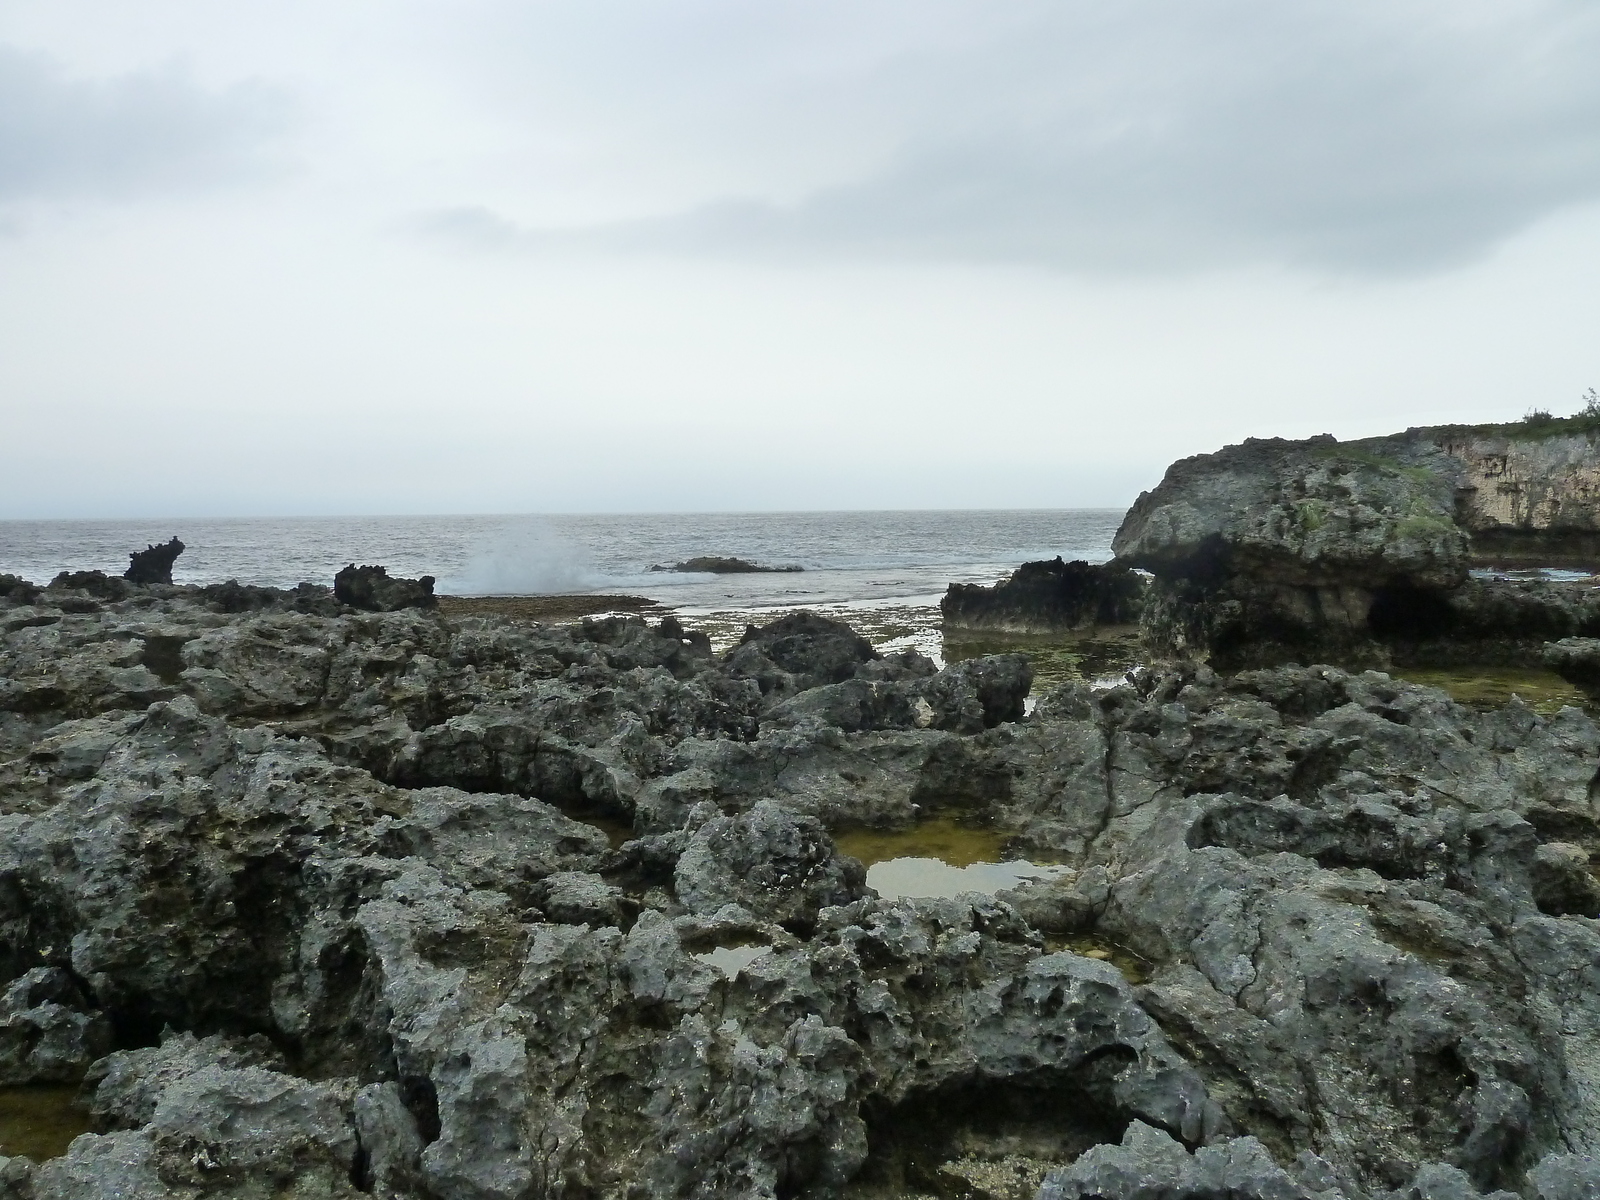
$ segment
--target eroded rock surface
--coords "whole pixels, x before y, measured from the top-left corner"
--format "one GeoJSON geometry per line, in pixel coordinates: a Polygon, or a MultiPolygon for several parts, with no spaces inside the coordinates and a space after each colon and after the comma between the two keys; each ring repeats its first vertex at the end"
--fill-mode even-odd
{"type": "Polygon", "coordinates": [[[97,1127],[52,1161],[0,1160],[0,1196],[533,1198],[1027,1196],[1462,1198],[1508,1190],[1555,1200],[1592,1196],[1600,1117],[1600,895],[1589,863],[1600,850],[1600,730],[1581,712],[1468,711],[1434,690],[1332,668],[1146,672],[1110,691],[1055,688],[1025,718],[1026,661],[1005,655],[941,670],[916,654],[885,657],[843,624],[800,613],[755,630],[723,656],[674,620],[594,619],[556,628],[424,611],[354,612],[310,591],[176,588],[66,579],[43,589],[7,581],[0,602],[0,1069],[7,1084],[81,1080],[97,1127]],[[883,901],[833,839],[851,825],[896,828],[935,813],[992,824],[1062,874],[998,897],[883,901]]]}

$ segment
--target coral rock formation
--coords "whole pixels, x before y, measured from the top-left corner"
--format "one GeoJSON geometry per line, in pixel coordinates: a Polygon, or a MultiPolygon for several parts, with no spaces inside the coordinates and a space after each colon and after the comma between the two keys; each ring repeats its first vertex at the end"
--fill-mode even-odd
{"type": "Polygon", "coordinates": [[[353,611],[319,590],[46,586],[4,582],[0,613],[0,1069],[11,1084],[81,1079],[96,1129],[47,1162],[0,1158],[0,1196],[22,1200],[374,1195],[435,1200],[964,1196],[1374,1198],[1473,1198],[1505,1188],[1549,1200],[1592,1196],[1600,1134],[1600,898],[1588,866],[1600,849],[1600,729],[1576,709],[1545,718],[1518,703],[1484,714],[1379,673],[1286,667],[1225,676],[1205,667],[1145,671],[1106,692],[1066,684],[1025,712],[1027,662],[1008,655],[939,670],[916,653],[885,656],[842,623],[800,613],[755,629],[724,655],[674,621],[614,617],[552,627],[418,609],[353,611]],[[936,813],[1000,829],[1014,851],[1057,861],[1061,874],[998,896],[882,900],[833,840],[848,827],[904,828],[936,813]]]}

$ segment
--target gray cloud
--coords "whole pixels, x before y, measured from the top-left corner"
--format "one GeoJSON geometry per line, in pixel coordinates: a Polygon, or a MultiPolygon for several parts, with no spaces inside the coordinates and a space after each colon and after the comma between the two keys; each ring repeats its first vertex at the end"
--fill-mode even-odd
{"type": "Polygon", "coordinates": [[[260,84],[241,84],[219,92],[205,91],[176,70],[131,73],[100,82],[70,79],[50,58],[0,45],[0,200],[83,195],[116,198],[231,179],[261,169],[263,144],[286,125],[289,105],[281,93],[260,84]]]}
{"type": "Polygon", "coordinates": [[[1554,210],[1600,197],[1600,10],[1589,0],[1546,0],[1512,6],[1425,2],[1282,5],[1275,0],[1130,1],[1122,5],[1045,4],[966,47],[892,55],[867,78],[850,81],[858,107],[888,106],[914,113],[896,147],[852,181],[819,186],[795,204],[734,197],[655,217],[580,229],[524,230],[486,209],[434,216],[427,229],[484,248],[567,245],[721,255],[1004,261],[1079,269],[1157,271],[1269,261],[1360,274],[1425,272],[1467,263],[1554,210]]]}

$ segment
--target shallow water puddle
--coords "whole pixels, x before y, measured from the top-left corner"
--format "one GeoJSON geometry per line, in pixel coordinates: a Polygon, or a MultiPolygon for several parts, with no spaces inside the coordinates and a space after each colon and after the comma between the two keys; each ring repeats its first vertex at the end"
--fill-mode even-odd
{"type": "Polygon", "coordinates": [[[988,654],[1020,653],[1028,657],[1034,676],[1032,695],[1036,697],[1051,688],[1067,682],[1083,682],[1105,687],[1121,682],[1125,673],[1141,663],[1143,657],[1136,626],[1108,626],[1088,631],[1032,635],[962,631],[944,633],[942,651],[944,660],[953,663],[988,654]]]}
{"type": "Polygon", "coordinates": [[[965,867],[954,867],[933,858],[897,858],[869,866],[866,883],[884,899],[917,898],[952,898],[969,892],[992,896],[998,892],[1015,888],[1027,882],[1052,878],[1062,873],[1065,868],[1037,864],[1024,860],[972,864],[965,867]]]}
{"type": "Polygon", "coordinates": [[[77,1103],[78,1089],[77,1085],[38,1085],[0,1088],[0,1154],[8,1156],[24,1155],[38,1162],[65,1154],[73,1138],[92,1131],[89,1113],[77,1103]]]}
{"type": "Polygon", "coordinates": [[[758,958],[770,952],[771,946],[763,944],[718,947],[712,950],[692,955],[697,961],[719,968],[727,979],[733,979],[747,966],[758,958]]]}
{"type": "Polygon", "coordinates": [[[563,813],[571,818],[599,829],[605,834],[613,850],[620,848],[623,844],[636,836],[631,821],[616,817],[597,815],[590,811],[582,811],[576,810],[569,812],[564,809],[563,813]]]}
{"type": "Polygon", "coordinates": [[[991,828],[964,824],[949,818],[935,817],[923,821],[908,829],[893,831],[854,829],[836,835],[835,842],[840,852],[857,858],[869,867],[888,860],[911,857],[936,859],[953,867],[966,867],[974,864],[1000,862],[1005,835],[991,828]]]}
{"type": "Polygon", "coordinates": [[[1395,669],[1392,673],[1395,678],[1444,690],[1459,704],[1482,711],[1498,709],[1516,695],[1531,708],[1544,715],[1551,715],[1567,705],[1584,710],[1588,703],[1585,694],[1553,672],[1535,667],[1459,667],[1455,668],[1417,668],[1395,669]]]}
{"type": "Polygon", "coordinates": [[[849,625],[884,655],[914,648],[942,666],[940,625],[942,618],[938,608],[939,594],[927,596],[903,597],[891,601],[869,600],[842,602],[801,603],[753,608],[726,609],[714,607],[682,606],[675,613],[686,626],[706,632],[716,653],[721,654],[738,645],[748,626],[761,626],[793,612],[812,611],[849,625]]]}
{"type": "Polygon", "coordinates": [[[850,830],[837,836],[836,844],[840,852],[860,859],[868,867],[867,884],[883,898],[949,898],[965,893],[995,894],[1033,880],[1048,879],[1060,874],[1065,868],[1003,857],[1004,834],[992,829],[967,826],[947,818],[933,818],[905,831],[850,830]]]}
{"type": "Polygon", "coordinates": [[[1130,984],[1137,985],[1147,982],[1151,969],[1150,962],[1126,947],[1091,934],[1072,934],[1064,936],[1046,938],[1046,947],[1049,952],[1069,951],[1084,957],[1106,962],[1117,968],[1130,984]]]}

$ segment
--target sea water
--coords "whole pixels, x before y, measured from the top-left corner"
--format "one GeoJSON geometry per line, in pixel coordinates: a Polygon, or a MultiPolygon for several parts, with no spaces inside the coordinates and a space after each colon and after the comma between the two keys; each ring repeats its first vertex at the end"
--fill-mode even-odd
{"type": "Polygon", "coordinates": [[[199,584],[235,579],[248,584],[291,586],[305,580],[327,584],[348,563],[384,564],[395,576],[434,575],[442,594],[495,595],[614,592],[646,595],[671,605],[702,609],[797,607],[936,598],[951,581],[991,583],[1023,562],[1057,557],[1105,562],[1122,510],[1029,510],[597,515],[14,521],[0,522],[0,570],[44,583],[61,570],[97,569],[118,575],[127,567],[129,552],[177,535],[187,548],[174,566],[174,582],[199,584]],[[795,573],[713,575],[650,570],[706,555],[739,557],[765,566],[801,566],[795,573]]]}

